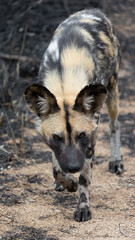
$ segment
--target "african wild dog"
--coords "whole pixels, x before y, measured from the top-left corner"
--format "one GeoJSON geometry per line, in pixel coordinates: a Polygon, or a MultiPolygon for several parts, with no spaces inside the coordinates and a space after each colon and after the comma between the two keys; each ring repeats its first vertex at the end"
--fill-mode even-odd
{"type": "Polygon", "coordinates": [[[114,33],[112,25],[105,15],[101,11],[97,10],[85,10],[72,15],[59,26],[55,32],[54,36],[45,53],[42,60],[39,72],[39,79],[42,83],[41,85],[35,84],[27,88],[25,92],[25,97],[31,109],[39,118],[38,125],[38,129],[44,137],[45,141],[53,151],[53,174],[56,181],[55,189],[59,191],[66,190],[73,192],[79,189],[79,198],[77,208],[74,214],[75,221],[85,221],[91,218],[91,213],[89,204],[90,200],[89,196],[90,190],[92,170],[94,155],[94,150],[96,141],[101,108],[104,102],[106,102],[110,119],[110,135],[111,154],[109,164],[109,170],[117,174],[122,173],[124,167],[121,155],[120,146],[120,136],[118,120],[119,98],[117,79],[120,59],[119,43],[114,33]],[[74,173],[80,171],[79,181],[69,173],[74,173]]]}

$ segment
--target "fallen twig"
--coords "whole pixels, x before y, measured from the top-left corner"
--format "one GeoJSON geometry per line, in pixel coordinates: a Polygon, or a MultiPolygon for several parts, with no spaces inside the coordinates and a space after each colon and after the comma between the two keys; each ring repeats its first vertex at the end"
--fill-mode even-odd
{"type": "Polygon", "coordinates": [[[17,156],[18,154],[18,147],[17,149],[16,139],[13,131],[11,125],[7,114],[3,106],[2,107],[7,120],[11,133],[14,145],[14,149],[17,156]]]}
{"type": "Polygon", "coordinates": [[[1,145],[0,148],[0,150],[4,151],[5,153],[9,153],[4,147],[4,145],[1,145]]]}
{"type": "Polygon", "coordinates": [[[6,66],[7,65],[3,62],[2,61],[2,66],[3,80],[3,87],[7,87],[8,85],[8,72],[6,66]]]}
{"type": "Polygon", "coordinates": [[[43,0],[38,0],[37,2],[33,2],[23,13],[22,12],[20,16],[22,17],[34,7],[35,7],[43,2],[43,0]]]}
{"type": "Polygon", "coordinates": [[[126,237],[127,237],[129,236],[125,234],[121,231],[121,227],[119,222],[119,232],[126,237]]]}
{"type": "Polygon", "coordinates": [[[66,12],[67,14],[67,18],[70,14],[70,12],[67,2],[67,0],[63,0],[63,4],[66,12]]]}
{"type": "Polygon", "coordinates": [[[33,58],[25,56],[21,56],[12,54],[0,53],[0,58],[3,58],[9,60],[18,60],[24,62],[41,63],[40,62],[40,60],[38,59],[33,58]]]}
{"type": "MultiPolygon", "coordinates": [[[[24,31],[22,43],[20,53],[20,57],[22,55],[25,45],[26,36],[28,28],[28,25],[26,25],[24,31]]],[[[16,77],[17,75],[17,79],[19,79],[20,67],[20,59],[18,59],[18,61],[16,65],[16,75],[17,73],[16,77]]]]}
{"type": "Polygon", "coordinates": [[[3,111],[0,115],[0,125],[2,125],[4,120],[4,115],[3,111]]]}
{"type": "Polygon", "coordinates": [[[22,111],[21,118],[21,152],[23,155],[24,151],[24,141],[23,143],[24,131],[23,133],[24,129],[24,115],[22,111]]]}

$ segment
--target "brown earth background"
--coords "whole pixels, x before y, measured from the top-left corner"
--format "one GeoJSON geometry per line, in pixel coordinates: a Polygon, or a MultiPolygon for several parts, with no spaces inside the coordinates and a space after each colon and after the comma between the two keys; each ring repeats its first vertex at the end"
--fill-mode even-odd
{"type": "Polygon", "coordinates": [[[0,0],[0,240],[83,240],[126,239],[130,240],[135,239],[135,124],[135,23],[135,0],[129,0],[35,0],[0,0]],[[119,118],[121,129],[121,135],[122,151],[125,164],[125,172],[119,177],[108,172],[108,160],[110,152],[109,147],[109,130],[108,123],[109,119],[105,107],[103,107],[98,140],[96,148],[96,163],[94,167],[91,197],[92,220],[82,223],[78,223],[73,220],[73,212],[75,209],[77,201],[77,193],[69,193],[66,191],[60,193],[54,191],[51,163],[51,154],[50,150],[44,143],[41,137],[37,134],[34,124],[34,116],[30,112],[23,97],[23,93],[26,87],[37,81],[38,68],[43,54],[58,24],[72,13],[87,8],[99,8],[105,12],[107,16],[111,19],[120,42],[122,50],[122,60],[119,75],[120,101],[120,113],[119,118]]]}

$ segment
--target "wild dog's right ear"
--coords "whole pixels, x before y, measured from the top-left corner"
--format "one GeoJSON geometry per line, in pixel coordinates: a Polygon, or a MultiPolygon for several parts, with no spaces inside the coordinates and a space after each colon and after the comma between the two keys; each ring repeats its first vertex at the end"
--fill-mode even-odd
{"type": "Polygon", "coordinates": [[[48,89],[43,86],[36,84],[29,86],[25,91],[24,96],[25,94],[25,98],[32,112],[33,112],[41,118],[41,119],[45,117],[50,114],[52,114],[56,112],[60,109],[57,103],[57,101],[55,97],[48,89]]]}
{"type": "Polygon", "coordinates": [[[79,111],[80,112],[89,113],[93,113],[93,114],[101,109],[102,106],[106,99],[107,93],[106,88],[101,84],[97,84],[95,85],[91,85],[87,86],[83,89],[80,92],[77,97],[75,101],[75,106],[74,104],[73,110],[79,111]]]}

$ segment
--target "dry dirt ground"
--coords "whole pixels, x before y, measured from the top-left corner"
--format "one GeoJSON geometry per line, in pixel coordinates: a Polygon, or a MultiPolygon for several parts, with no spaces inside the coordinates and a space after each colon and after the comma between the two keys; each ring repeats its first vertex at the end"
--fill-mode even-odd
{"type": "Polygon", "coordinates": [[[0,31],[0,142],[0,239],[5,240],[80,240],[126,239],[129,240],[135,239],[135,83],[134,79],[135,73],[135,41],[134,37],[135,29],[135,4],[134,0],[119,0],[115,1],[111,0],[106,1],[90,0],[79,1],[75,0],[70,1],[62,0],[38,0],[34,1],[26,0],[4,0],[0,2],[1,17],[0,31]],[[51,162],[51,155],[50,151],[44,143],[42,139],[36,132],[34,125],[34,117],[29,111],[23,98],[23,93],[25,88],[37,80],[37,73],[39,65],[39,61],[51,38],[53,32],[59,23],[71,13],[89,7],[96,7],[100,8],[109,16],[113,23],[121,44],[123,53],[121,67],[119,75],[120,101],[120,112],[119,119],[121,127],[121,133],[122,151],[125,164],[125,172],[119,177],[108,172],[109,144],[109,135],[108,118],[105,106],[102,111],[101,123],[99,131],[99,136],[96,148],[96,162],[93,172],[93,179],[91,195],[92,220],[82,223],[78,223],[73,220],[73,213],[75,209],[77,201],[77,193],[60,192],[55,192],[53,184],[54,180],[52,175],[51,162]],[[16,60],[14,55],[21,56],[27,56],[25,62],[23,58],[16,60]]]}

